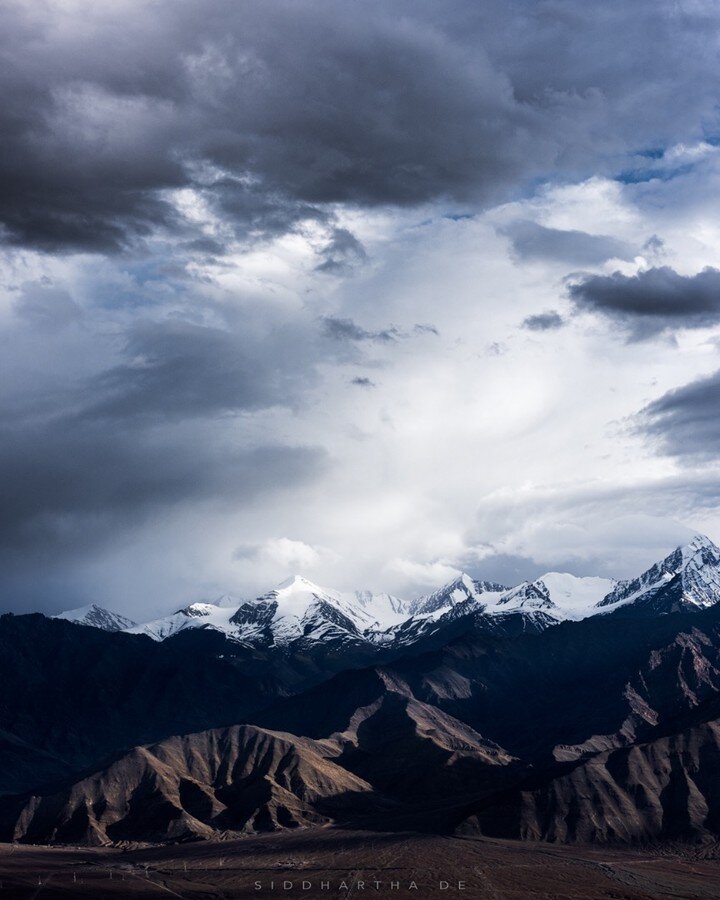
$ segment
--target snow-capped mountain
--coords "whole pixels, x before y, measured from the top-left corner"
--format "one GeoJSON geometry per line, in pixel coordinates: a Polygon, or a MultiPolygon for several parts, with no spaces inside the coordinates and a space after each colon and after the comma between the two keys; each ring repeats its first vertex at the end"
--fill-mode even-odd
{"type": "Polygon", "coordinates": [[[112,632],[124,631],[136,626],[135,622],[117,613],[109,611],[94,604],[90,604],[79,608],[62,612],[52,617],[62,619],[112,632]]]}
{"type": "Polygon", "coordinates": [[[615,588],[615,582],[611,579],[596,577],[579,577],[566,573],[549,572],[532,582],[526,582],[508,591],[498,599],[494,609],[487,612],[530,610],[541,610],[556,619],[581,619],[595,613],[597,605],[615,588]]]}
{"type": "Polygon", "coordinates": [[[371,628],[377,619],[360,603],[337,592],[321,588],[301,576],[293,576],[262,597],[242,605],[231,619],[243,638],[254,643],[259,640],[283,645],[302,638],[316,640],[342,640],[361,638],[363,632],[371,628]]]}
{"type": "Polygon", "coordinates": [[[637,578],[621,582],[597,605],[610,611],[630,606],[634,609],[642,608],[658,613],[664,613],[687,609],[703,609],[720,601],[720,550],[709,538],[698,534],[687,544],[676,549],[663,560],[657,563],[637,578]]]}
{"type": "Polygon", "coordinates": [[[422,615],[442,613],[459,604],[465,604],[469,601],[477,601],[485,603],[503,595],[510,588],[494,582],[478,581],[463,573],[451,583],[426,596],[421,597],[408,604],[408,610],[413,615],[422,615]]]}
{"type": "Polygon", "coordinates": [[[128,629],[131,633],[144,633],[156,640],[161,640],[188,628],[211,628],[221,631],[235,640],[254,645],[281,646],[300,640],[325,642],[364,641],[365,632],[391,627],[407,618],[407,610],[405,602],[388,594],[373,594],[367,591],[347,594],[323,588],[300,576],[292,576],[277,587],[259,598],[243,601],[222,597],[222,603],[194,603],[169,616],[128,629]]]}
{"type": "Polygon", "coordinates": [[[210,627],[230,634],[232,631],[229,621],[237,607],[220,605],[219,603],[212,603],[196,602],[168,616],[164,617],[126,629],[130,633],[145,634],[154,639],[159,641],[171,636],[187,628],[195,628],[210,627]]]}
{"type": "Polygon", "coordinates": [[[358,590],[353,593],[354,600],[371,616],[375,618],[375,624],[379,627],[384,627],[405,620],[411,613],[412,603],[386,593],[375,594],[366,590],[358,590]]]}
{"type": "Polygon", "coordinates": [[[300,575],[293,576],[259,598],[242,600],[226,594],[214,602],[195,602],[167,616],[139,625],[94,605],[60,614],[63,618],[100,628],[146,634],[158,642],[189,628],[213,629],[244,645],[268,648],[322,646],[338,647],[405,648],[430,635],[443,634],[447,626],[462,620],[492,632],[512,626],[513,632],[542,630],[559,622],[615,613],[650,615],[708,607],[720,601],[720,551],[710,539],[699,535],[635,579],[617,582],[607,578],[575,576],[567,573],[550,572],[533,581],[510,587],[493,582],[475,580],[466,573],[430,594],[408,601],[388,594],[363,591],[343,593],[318,586],[300,575]]]}
{"type": "Polygon", "coordinates": [[[474,580],[466,573],[431,594],[413,601],[408,607],[413,614],[397,626],[369,635],[374,642],[381,645],[409,645],[423,637],[440,631],[451,622],[471,617],[488,632],[507,624],[510,615],[523,619],[518,630],[539,631],[565,619],[580,619],[593,614],[595,605],[614,587],[615,582],[610,579],[591,577],[580,578],[566,573],[548,573],[533,582],[525,582],[512,588],[493,582],[474,580]]]}

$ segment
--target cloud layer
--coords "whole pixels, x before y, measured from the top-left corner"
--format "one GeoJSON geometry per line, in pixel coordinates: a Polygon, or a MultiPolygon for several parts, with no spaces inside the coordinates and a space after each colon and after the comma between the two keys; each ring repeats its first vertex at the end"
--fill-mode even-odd
{"type": "Polygon", "coordinates": [[[716,468],[717,351],[720,326],[720,232],[712,199],[720,184],[714,36],[720,16],[711,4],[612,0],[590,7],[577,1],[398,0],[391,8],[377,0],[206,0],[94,3],[87,0],[9,1],[0,10],[0,129],[0,352],[4,364],[0,390],[0,595],[8,609],[57,608],[97,599],[137,616],[224,591],[256,593],[298,566],[330,585],[416,591],[460,570],[511,580],[540,573],[543,566],[593,567],[609,554],[630,574],[688,529],[720,530],[717,493],[709,490],[716,468]],[[641,515],[647,541],[628,542],[630,514],[641,515]]]}
{"type": "MultiPolygon", "coordinates": [[[[2,219],[10,241],[48,249],[117,250],[135,245],[157,229],[192,233],[193,225],[173,201],[173,192],[189,188],[223,221],[227,231],[246,237],[284,232],[307,219],[327,220],[333,204],[408,206],[440,199],[473,205],[495,201],[529,179],[558,172],[589,173],[611,159],[695,133],[715,113],[710,64],[701,50],[714,12],[703,7],[682,13],[671,3],[635,3],[632,15],[616,1],[582,14],[572,1],[553,8],[519,0],[510,4],[402,3],[391,11],[378,2],[325,4],[320,2],[196,0],[179,5],[163,0],[150,6],[127,0],[111,6],[55,0],[38,8],[19,2],[5,4],[2,26],[4,60],[0,120],[4,137],[2,219]]],[[[337,257],[363,253],[345,229],[335,231],[324,266],[327,271],[343,264],[337,257]]],[[[525,231],[515,237],[527,253],[553,237],[525,231]]],[[[586,258],[601,247],[576,234],[571,240],[586,258]]]]}

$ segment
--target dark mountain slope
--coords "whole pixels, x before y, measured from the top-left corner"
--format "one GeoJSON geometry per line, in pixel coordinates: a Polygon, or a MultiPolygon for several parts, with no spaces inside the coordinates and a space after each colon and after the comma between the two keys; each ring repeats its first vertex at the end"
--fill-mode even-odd
{"type": "Polygon", "coordinates": [[[143,636],[112,633],[38,615],[0,617],[0,729],[6,736],[0,743],[0,792],[25,790],[92,765],[118,751],[173,734],[234,723],[244,719],[278,693],[278,685],[266,679],[254,679],[241,673],[231,662],[209,654],[184,653],[182,645],[159,644],[143,636]],[[18,754],[18,741],[36,750],[18,754]]]}
{"type": "Polygon", "coordinates": [[[2,783],[8,792],[20,792],[26,790],[31,784],[41,784],[68,777],[72,774],[72,768],[63,759],[42,750],[5,731],[0,731],[0,768],[2,783]]]}
{"type": "Polygon", "coordinates": [[[716,839],[720,833],[720,703],[717,698],[687,716],[677,732],[670,730],[651,741],[597,754],[583,761],[556,767],[556,771],[533,777],[514,789],[478,803],[457,826],[460,831],[466,833],[475,831],[494,836],[564,842],[601,842],[643,843],[670,840],[716,839]]]}
{"type": "MultiPolygon", "coordinates": [[[[0,785],[0,793],[21,792],[80,773],[135,745],[158,740],[170,735],[228,725],[256,717],[256,713],[280,696],[290,695],[308,685],[322,684],[341,664],[326,647],[304,652],[282,649],[271,651],[240,645],[216,631],[193,629],[158,643],[143,635],[114,633],[40,615],[16,616],[0,616],[0,785]]],[[[366,701],[350,693],[345,699],[354,709],[366,701]]],[[[359,664],[362,659],[345,656],[344,666],[359,664]]],[[[380,658],[397,658],[398,653],[380,653],[380,658]]]]}
{"type": "Polygon", "coordinates": [[[412,807],[422,807],[450,797],[491,791],[506,780],[500,772],[506,768],[512,772],[514,760],[500,747],[486,740],[474,730],[437,709],[390,690],[374,703],[357,711],[344,732],[330,738],[343,749],[336,761],[345,768],[365,779],[379,791],[412,807]]]}
{"type": "MultiPolygon", "coordinates": [[[[442,712],[405,696],[400,685],[380,679],[386,689],[371,703],[357,708],[345,728],[320,741],[246,725],[169,738],[153,745],[137,747],[82,778],[69,780],[60,788],[0,800],[0,840],[100,843],[134,840],[164,841],[217,836],[226,832],[276,830],[323,822],[362,822],[381,825],[390,817],[414,824],[419,814],[426,829],[427,810],[442,806],[450,796],[459,802],[470,793],[479,797],[510,781],[514,761],[500,748],[442,712]],[[507,779],[495,773],[507,770],[507,779]]],[[[449,828],[446,815],[441,828],[449,828]]]]}
{"type": "Polygon", "coordinates": [[[475,729],[483,738],[504,747],[511,755],[535,762],[571,758],[625,744],[650,735],[656,727],[713,696],[720,690],[720,607],[704,611],[663,616],[656,619],[624,619],[602,616],[575,623],[562,623],[537,635],[521,635],[512,639],[471,632],[438,651],[402,658],[391,665],[341,674],[325,684],[288,701],[277,702],[257,719],[267,726],[319,738],[343,729],[357,708],[377,699],[386,689],[387,680],[403,685],[405,695],[437,708],[475,729]]]}
{"type": "Polygon", "coordinates": [[[714,607],[706,611],[663,616],[657,619],[623,619],[621,628],[614,617],[598,617],[575,623],[565,622],[536,636],[521,636],[511,641],[472,637],[455,641],[439,652],[401,661],[391,667],[393,674],[403,680],[416,698],[438,707],[466,723],[516,756],[535,761],[555,752],[567,758],[600,749],[604,739],[612,746],[631,742],[648,734],[658,725],[695,706],[720,691],[720,609],[714,607]]]}

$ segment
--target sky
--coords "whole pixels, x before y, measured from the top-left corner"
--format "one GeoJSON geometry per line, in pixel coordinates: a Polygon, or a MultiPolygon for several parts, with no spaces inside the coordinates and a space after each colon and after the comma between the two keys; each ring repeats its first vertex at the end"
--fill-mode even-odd
{"type": "Polygon", "coordinates": [[[55,611],[94,602],[142,620],[221,593],[255,597],[296,571],[324,586],[419,595],[464,572],[510,584],[554,570],[622,578],[633,576],[698,531],[720,540],[720,221],[716,215],[720,180],[720,10],[712,0],[643,0],[590,4],[578,0],[101,0],[5,0],[0,18],[0,611],[55,611]]]}

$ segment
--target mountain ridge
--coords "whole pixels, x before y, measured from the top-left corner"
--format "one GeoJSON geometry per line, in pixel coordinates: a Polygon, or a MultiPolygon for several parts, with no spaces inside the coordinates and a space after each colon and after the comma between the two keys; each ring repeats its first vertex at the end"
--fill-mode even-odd
{"type": "Polygon", "coordinates": [[[683,608],[704,608],[720,600],[720,549],[707,537],[697,534],[690,542],[679,547],[634,579],[620,580],[552,572],[514,586],[475,579],[464,573],[431,593],[409,601],[384,593],[375,594],[369,591],[342,592],[321,587],[300,575],[291,576],[259,598],[240,600],[225,594],[214,603],[198,601],[159,619],[120,627],[123,617],[94,605],[57,615],[64,618],[109,630],[121,630],[164,640],[190,628],[214,628],[240,644],[264,648],[305,647],[320,643],[332,646],[395,648],[407,647],[443,629],[452,622],[466,616],[469,620],[487,617],[486,626],[492,628],[491,618],[512,615],[523,616],[527,628],[549,627],[559,622],[609,614],[660,614],[683,608]]]}

